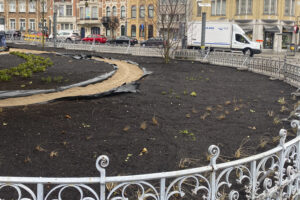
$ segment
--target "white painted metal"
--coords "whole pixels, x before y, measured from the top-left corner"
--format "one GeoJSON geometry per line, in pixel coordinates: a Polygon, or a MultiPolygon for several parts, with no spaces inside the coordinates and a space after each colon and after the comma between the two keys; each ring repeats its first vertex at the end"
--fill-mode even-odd
{"type": "MultiPolygon", "coordinates": [[[[293,139],[286,142],[287,131],[283,129],[279,132],[280,141],[278,146],[268,151],[242,159],[218,164],[217,160],[220,154],[220,150],[216,145],[211,145],[208,150],[210,161],[210,165],[202,167],[177,171],[127,176],[116,176],[112,177],[106,176],[106,169],[109,164],[109,158],[103,155],[98,158],[96,162],[96,167],[100,174],[99,177],[65,178],[18,177],[0,177],[0,191],[8,187],[12,188],[17,193],[20,200],[30,199],[34,200],[61,199],[61,197],[68,188],[72,188],[78,191],[79,198],[83,200],[128,199],[152,199],[159,200],[178,199],[182,198],[187,199],[209,199],[213,200],[218,199],[297,199],[300,195],[300,121],[295,119],[291,121],[291,127],[297,130],[297,136],[293,139]],[[53,185],[46,191],[44,191],[44,185],[53,185]],[[38,191],[34,192],[32,185],[36,185],[38,191]],[[94,187],[95,183],[99,187],[94,187]]],[[[258,73],[265,74],[282,79],[291,84],[300,86],[300,68],[299,66],[276,60],[260,58],[248,58],[245,62],[245,57],[240,55],[214,52],[208,55],[207,59],[210,63],[234,67],[238,67],[245,66],[248,70],[258,73]]],[[[175,56],[177,57],[203,61],[204,55],[196,51],[175,51],[175,56]]],[[[90,46],[79,44],[68,45],[62,44],[64,48],[80,49],[91,50],[90,46]]],[[[108,52],[111,51],[126,52],[128,47],[107,47],[100,46],[108,52]]],[[[144,48],[134,48],[130,47],[128,51],[132,53],[142,52],[150,54],[154,52],[144,48]]],[[[104,52],[95,44],[92,49],[98,51],[104,52]]],[[[300,116],[300,113],[295,113],[295,117],[300,116]]]]}

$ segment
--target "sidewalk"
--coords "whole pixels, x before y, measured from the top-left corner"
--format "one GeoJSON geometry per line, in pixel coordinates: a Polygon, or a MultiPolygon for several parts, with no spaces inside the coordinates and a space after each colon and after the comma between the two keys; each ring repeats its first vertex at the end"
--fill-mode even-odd
{"type": "Polygon", "coordinates": [[[268,58],[284,60],[285,56],[289,62],[295,63],[300,65],[300,52],[294,52],[296,53],[284,51],[280,52],[276,52],[272,50],[262,50],[264,51],[260,54],[257,54],[253,56],[256,57],[268,57],[268,58]]]}

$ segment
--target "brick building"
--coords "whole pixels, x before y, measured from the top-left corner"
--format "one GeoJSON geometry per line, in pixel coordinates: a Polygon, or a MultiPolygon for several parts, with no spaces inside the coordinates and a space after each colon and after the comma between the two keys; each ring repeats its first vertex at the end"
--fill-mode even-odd
{"type": "Polygon", "coordinates": [[[44,20],[45,18],[44,24],[47,29],[51,28],[50,10],[52,2],[51,0],[0,0],[0,27],[1,25],[7,30],[19,30],[23,32],[41,31],[42,23],[42,17],[44,13],[44,20]],[[42,8],[44,4],[44,9],[42,8]]]}

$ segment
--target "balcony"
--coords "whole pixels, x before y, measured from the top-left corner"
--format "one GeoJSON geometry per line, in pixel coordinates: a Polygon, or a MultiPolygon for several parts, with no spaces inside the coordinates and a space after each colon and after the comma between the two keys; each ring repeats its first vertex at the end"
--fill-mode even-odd
{"type": "Polygon", "coordinates": [[[99,18],[95,17],[97,18],[84,17],[80,17],[78,23],[79,24],[99,24],[100,23],[99,18]]]}

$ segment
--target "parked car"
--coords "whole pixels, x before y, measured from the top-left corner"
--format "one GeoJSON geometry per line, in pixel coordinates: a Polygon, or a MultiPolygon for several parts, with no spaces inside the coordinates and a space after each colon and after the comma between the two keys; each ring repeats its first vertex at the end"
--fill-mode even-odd
{"type": "Polygon", "coordinates": [[[143,46],[163,46],[165,43],[163,39],[164,38],[151,38],[145,41],[140,43],[142,47],[143,46]]]}
{"type": "MultiPolygon", "coordinates": [[[[64,31],[59,31],[57,34],[56,39],[60,41],[72,42],[81,41],[81,37],[80,37],[79,33],[73,31],[69,31],[68,30],[64,31]]],[[[52,33],[49,37],[49,39],[54,39],[53,35],[52,33]]]]}
{"type": "Polygon", "coordinates": [[[113,44],[127,44],[127,46],[130,41],[130,45],[135,46],[133,45],[138,44],[138,40],[134,38],[132,38],[125,36],[120,36],[122,37],[117,37],[119,38],[109,40],[108,43],[113,44]]]}
{"type": "Polygon", "coordinates": [[[93,35],[88,35],[88,36],[82,39],[82,41],[87,42],[94,42],[95,40],[95,43],[106,43],[107,39],[106,37],[102,35],[92,34],[93,35]]]}
{"type": "Polygon", "coordinates": [[[6,37],[9,38],[13,38],[11,37],[16,38],[20,38],[21,36],[21,32],[19,31],[13,30],[9,30],[5,32],[6,37]]]}

